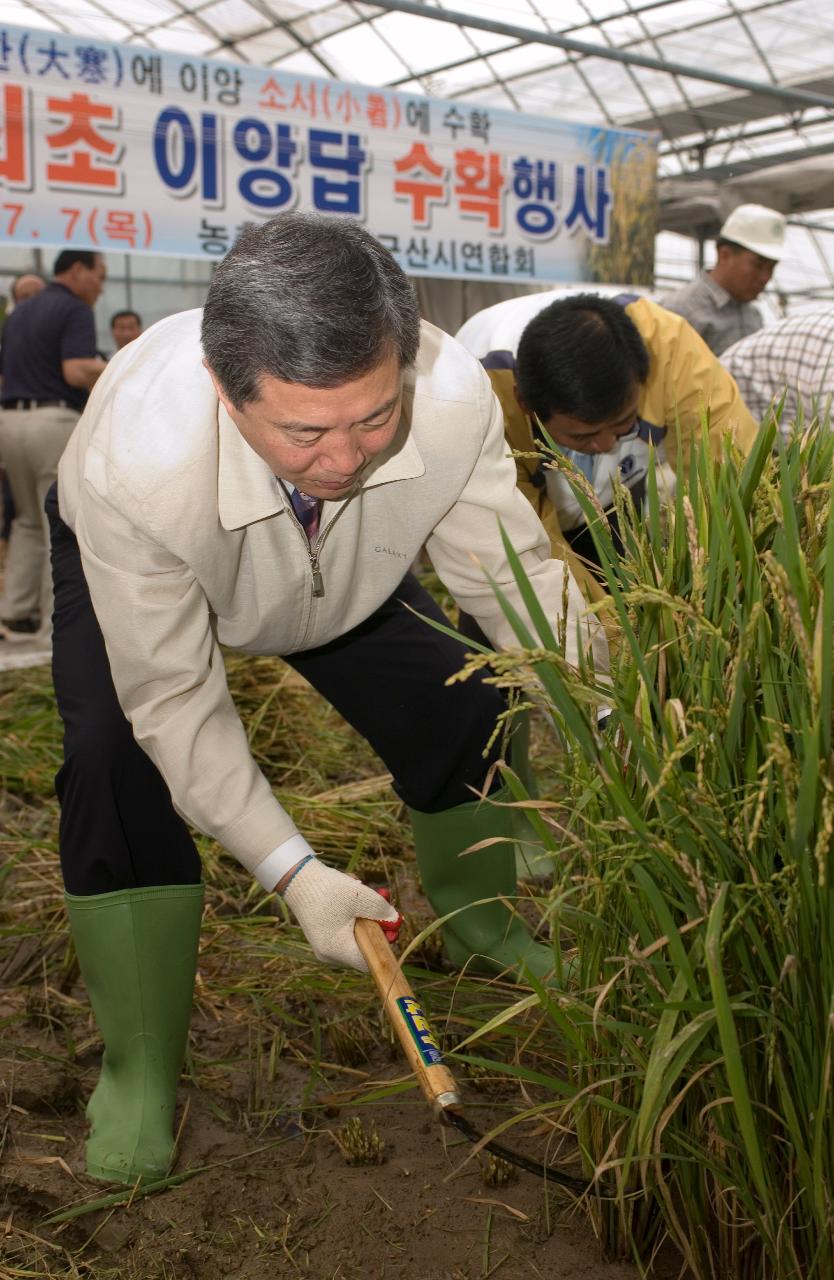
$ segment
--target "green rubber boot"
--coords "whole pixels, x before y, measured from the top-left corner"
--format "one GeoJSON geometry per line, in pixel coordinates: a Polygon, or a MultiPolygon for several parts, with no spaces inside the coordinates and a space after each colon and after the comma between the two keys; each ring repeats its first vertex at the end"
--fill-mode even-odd
{"type": "Polygon", "coordinates": [[[184,1055],[192,1005],[204,887],[200,884],[133,889],[92,896],[64,895],[82,975],[104,1045],[101,1074],[87,1107],[90,1131],[86,1146],[87,1172],[91,1177],[119,1183],[149,1182],[166,1176],[175,1157],[173,1130],[177,1083],[184,1055]]]}
{"type": "Polygon", "coordinates": [[[555,971],[552,949],[532,940],[520,916],[507,908],[502,901],[479,901],[502,897],[513,903],[517,897],[514,836],[512,810],[499,805],[512,797],[503,788],[486,801],[475,801],[433,815],[410,810],[417,861],[425,891],[435,913],[440,916],[459,911],[441,927],[447,955],[454,967],[501,974],[523,981],[525,968],[543,982],[555,971]],[[502,841],[461,857],[461,852],[475,843],[499,836],[502,841]]]}
{"type": "MultiPolygon", "coordinates": [[[[555,871],[552,858],[543,845],[525,810],[520,808],[512,808],[511,813],[512,828],[516,843],[515,855],[517,876],[521,879],[542,881],[550,879],[555,871]]],[[[512,722],[510,755],[511,767],[526,790],[529,800],[539,799],[539,790],[530,761],[530,711],[516,712],[512,722]]]]}

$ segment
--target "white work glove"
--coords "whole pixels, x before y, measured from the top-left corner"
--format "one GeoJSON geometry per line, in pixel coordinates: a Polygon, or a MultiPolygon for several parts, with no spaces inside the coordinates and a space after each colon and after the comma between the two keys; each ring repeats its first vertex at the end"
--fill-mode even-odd
{"type": "Polygon", "coordinates": [[[399,914],[384,897],[358,880],[324,864],[313,857],[293,875],[283,894],[284,899],[292,911],[318,960],[367,972],[368,967],[355,941],[354,924],[357,917],[397,924],[400,920],[399,914]]]}

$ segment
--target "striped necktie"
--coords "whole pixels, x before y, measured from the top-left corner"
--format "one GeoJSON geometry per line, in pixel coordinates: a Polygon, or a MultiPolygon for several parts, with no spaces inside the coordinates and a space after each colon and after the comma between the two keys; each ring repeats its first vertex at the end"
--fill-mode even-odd
{"type": "Polygon", "coordinates": [[[303,528],[311,545],[315,542],[319,530],[320,512],[320,500],[302,493],[299,489],[294,488],[290,496],[291,503],[296,516],[303,528]]]}

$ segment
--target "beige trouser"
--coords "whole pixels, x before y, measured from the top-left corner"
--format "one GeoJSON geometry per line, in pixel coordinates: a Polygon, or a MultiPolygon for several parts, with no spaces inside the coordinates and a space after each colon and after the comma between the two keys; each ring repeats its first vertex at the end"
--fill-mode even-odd
{"type": "Polygon", "coordinates": [[[57,405],[25,410],[1,409],[0,414],[0,453],[11,487],[15,508],[5,567],[5,588],[0,606],[0,619],[19,621],[40,614],[42,635],[51,634],[52,596],[48,525],[44,507],[46,494],[57,476],[58,463],[79,416],[75,410],[57,405]]]}

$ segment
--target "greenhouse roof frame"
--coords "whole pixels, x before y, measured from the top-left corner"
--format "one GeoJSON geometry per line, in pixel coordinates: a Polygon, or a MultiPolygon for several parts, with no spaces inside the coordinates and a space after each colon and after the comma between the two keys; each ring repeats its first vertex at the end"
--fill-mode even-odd
{"type": "Polygon", "coordinates": [[[0,12],[6,21],[156,47],[204,57],[217,57],[401,90],[574,121],[658,132],[662,225],[702,237],[713,232],[728,208],[743,199],[754,175],[768,202],[794,215],[815,211],[814,254],[819,254],[819,235],[834,227],[833,199],[820,157],[834,153],[834,75],[830,74],[830,20],[821,0],[449,0],[380,0],[375,5],[362,0],[118,0],[0,0],[0,12]],[[681,184],[700,193],[687,218],[681,184]],[[674,189],[674,211],[667,219],[666,191],[674,189]]]}

